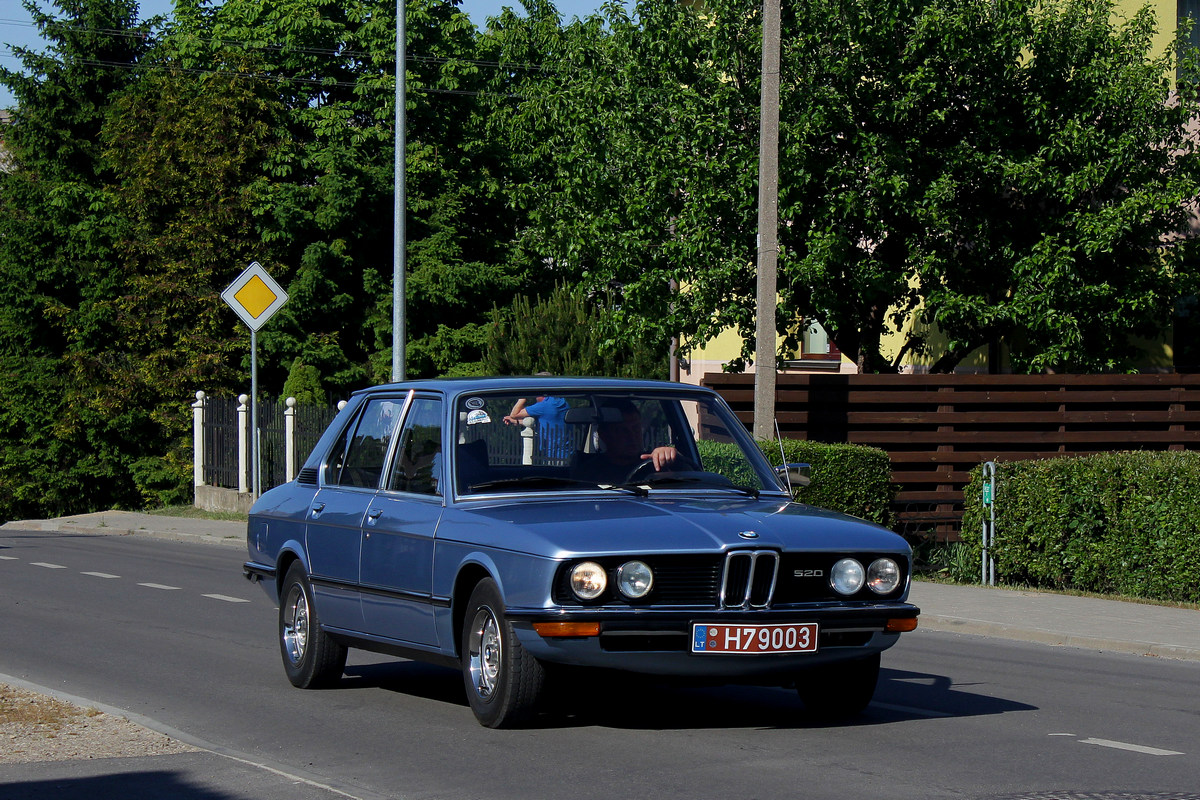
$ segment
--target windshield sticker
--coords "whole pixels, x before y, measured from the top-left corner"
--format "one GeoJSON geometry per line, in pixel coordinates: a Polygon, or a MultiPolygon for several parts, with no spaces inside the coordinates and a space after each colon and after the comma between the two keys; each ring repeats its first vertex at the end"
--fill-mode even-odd
{"type": "Polygon", "coordinates": [[[477,397],[472,397],[465,400],[465,407],[472,410],[484,408],[484,399],[477,397]]]}
{"type": "Polygon", "coordinates": [[[467,424],[472,425],[492,422],[486,411],[479,409],[468,412],[467,418],[467,424]]]}

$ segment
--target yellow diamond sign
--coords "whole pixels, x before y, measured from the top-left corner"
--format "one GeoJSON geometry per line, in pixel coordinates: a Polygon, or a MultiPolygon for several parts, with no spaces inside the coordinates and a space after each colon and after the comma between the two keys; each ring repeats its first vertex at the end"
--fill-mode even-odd
{"type": "Polygon", "coordinates": [[[286,292],[278,285],[258,262],[252,262],[222,293],[222,298],[252,331],[257,331],[288,299],[286,292]]]}

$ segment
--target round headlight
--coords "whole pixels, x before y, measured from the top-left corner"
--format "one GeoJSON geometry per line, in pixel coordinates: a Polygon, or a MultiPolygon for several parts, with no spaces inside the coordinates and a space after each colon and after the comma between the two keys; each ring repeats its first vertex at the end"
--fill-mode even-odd
{"type": "Polygon", "coordinates": [[[578,564],[570,572],[570,583],[573,591],[581,600],[592,600],[603,594],[607,587],[607,575],[605,569],[599,564],[591,561],[578,564]]]}
{"type": "Polygon", "coordinates": [[[901,578],[900,568],[896,562],[889,558],[881,558],[874,561],[868,568],[866,579],[867,584],[872,591],[881,595],[887,594],[895,590],[899,585],[901,578]]]}
{"type": "Polygon", "coordinates": [[[617,573],[617,586],[622,595],[631,599],[643,598],[651,589],[653,585],[653,573],[648,565],[640,561],[630,561],[621,566],[617,573]]]}
{"type": "Polygon", "coordinates": [[[838,561],[831,570],[830,582],[833,589],[838,593],[844,595],[853,595],[862,588],[865,578],[864,568],[856,559],[846,558],[838,561]]]}

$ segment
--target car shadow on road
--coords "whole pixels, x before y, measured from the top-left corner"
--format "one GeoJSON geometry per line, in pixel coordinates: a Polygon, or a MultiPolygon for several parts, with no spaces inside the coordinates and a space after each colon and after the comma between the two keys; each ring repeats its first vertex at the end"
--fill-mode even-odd
{"type": "Polygon", "coordinates": [[[455,669],[413,661],[397,660],[371,664],[349,665],[345,669],[339,689],[369,689],[376,688],[426,699],[466,706],[467,702],[461,674],[455,669]]]}
{"type": "Polygon", "coordinates": [[[205,751],[191,753],[39,762],[0,765],[0,799],[7,800],[105,800],[112,798],[146,800],[309,800],[341,800],[349,794],[245,761],[205,751]]]}
{"type": "MultiPolygon", "coordinates": [[[[628,729],[777,728],[815,728],[889,724],[906,720],[971,717],[1035,710],[1035,706],[974,691],[971,684],[957,683],[949,676],[883,668],[873,701],[861,716],[832,720],[808,714],[794,689],[775,686],[706,685],[672,679],[578,670],[555,671],[551,675],[542,712],[530,727],[538,728],[605,727],[628,729]]],[[[347,667],[341,688],[380,689],[461,706],[467,705],[460,674],[451,669],[414,662],[400,661],[347,667]]]]}

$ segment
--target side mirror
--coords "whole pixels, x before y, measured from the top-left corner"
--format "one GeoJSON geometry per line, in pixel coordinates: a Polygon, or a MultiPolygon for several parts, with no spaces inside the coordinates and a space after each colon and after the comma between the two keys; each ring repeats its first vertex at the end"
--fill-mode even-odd
{"type": "Polygon", "coordinates": [[[809,486],[811,483],[810,471],[811,465],[807,463],[788,463],[775,469],[777,475],[787,480],[793,488],[800,488],[809,486]]]}

